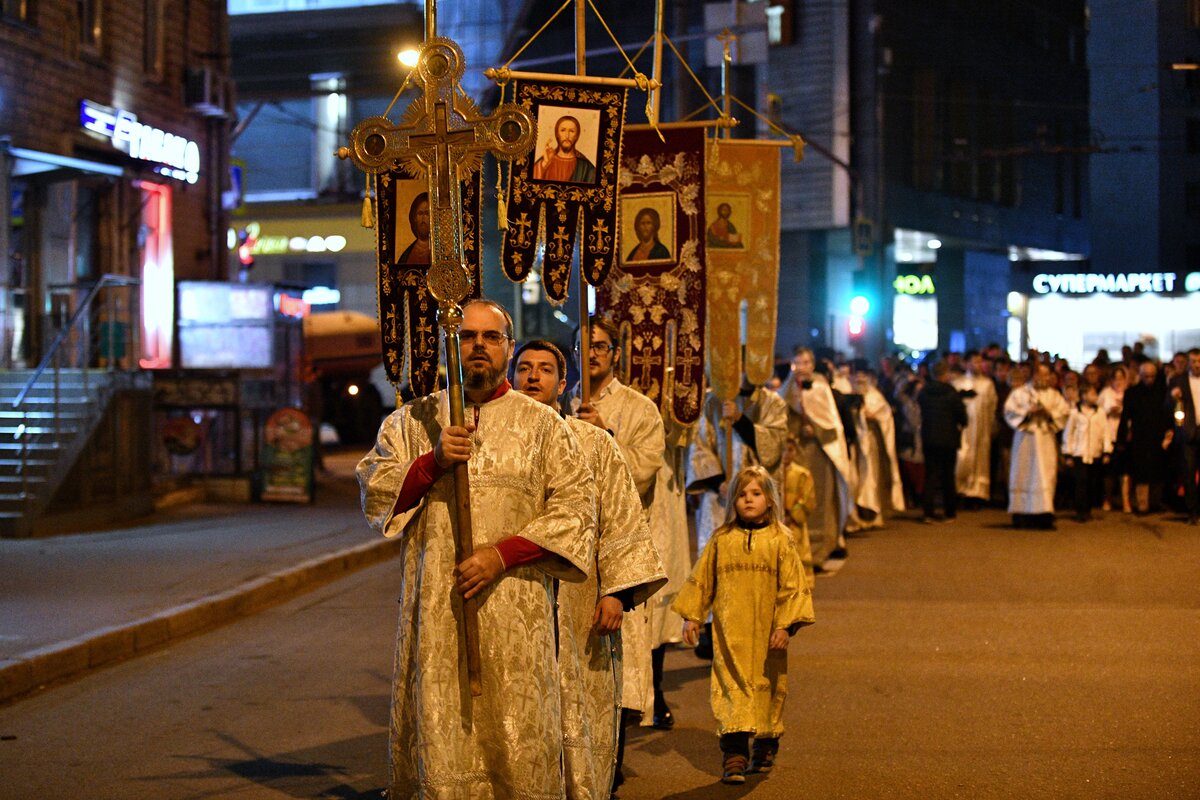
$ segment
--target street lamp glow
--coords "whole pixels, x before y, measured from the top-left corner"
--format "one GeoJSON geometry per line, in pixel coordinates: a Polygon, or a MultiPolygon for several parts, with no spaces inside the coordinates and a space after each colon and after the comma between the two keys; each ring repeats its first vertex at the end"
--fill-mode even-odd
{"type": "Polygon", "coordinates": [[[857,317],[865,317],[869,311],[870,305],[868,298],[862,295],[856,295],[850,302],[850,310],[851,314],[857,317]]]}
{"type": "Polygon", "coordinates": [[[409,48],[399,52],[397,57],[400,63],[407,68],[412,69],[417,65],[419,57],[419,51],[415,49],[409,48]]]}

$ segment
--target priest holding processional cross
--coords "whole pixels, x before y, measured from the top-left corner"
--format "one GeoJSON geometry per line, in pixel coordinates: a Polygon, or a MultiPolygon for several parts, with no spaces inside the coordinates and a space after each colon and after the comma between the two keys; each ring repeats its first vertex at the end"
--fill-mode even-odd
{"type": "MultiPolygon", "coordinates": [[[[427,196],[411,202],[409,219],[414,236],[421,232],[418,222],[428,213],[429,266],[427,292],[437,300],[447,360],[448,389],[416,399],[384,420],[375,448],[358,466],[364,511],[371,525],[385,535],[402,537],[405,543],[390,730],[390,796],[557,797],[563,793],[564,714],[555,638],[554,597],[558,586],[596,575],[597,486],[576,434],[548,407],[511,390],[506,377],[514,348],[512,320],[501,306],[485,299],[463,302],[472,291],[472,275],[463,267],[460,183],[478,168],[483,151],[508,159],[530,150],[533,122],[521,108],[504,104],[486,118],[457,90],[463,59],[455,43],[433,36],[432,27],[411,79],[422,92],[397,126],[385,118],[370,118],[357,126],[343,155],[380,181],[399,172],[427,180],[427,196]]],[[[661,584],[653,569],[658,562],[648,538],[612,525],[606,540],[630,553],[640,548],[638,575],[617,567],[603,577],[629,588],[661,584]]],[[[580,769],[575,774],[594,777],[604,785],[590,786],[585,776],[572,796],[607,797],[611,786],[600,770],[580,769]]],[[[613,721],[618,684],[610,688],[606,706],[613,721]]],[[[611,743],[606,758],[601,744],[594,761],[611,764],[611,743]]],[[[414,266],[407,249],[391,263],[414,266]]],[[[575,128],[566,123],[561,138],[568,141],[575,128]]]]}
{"type": "Polygon", "coordinates": [[[382,425],[375,449],[360,462],[358,473],[366,518],[380,533],[404,539],[390,734],[389,797],[561,795],[561,727],[553,598],[554,580],[581,581],[593,559],[595,515],[594,482],[565,423],[549,408],[510,390],[506,375],[513,348],[511,319],[498,304],[478,300],[458,305],[471,291],[471,277],[463,268],[459,181],[478,168],[483,152],[510,158],[532,146],[533,123],[521,109],[504,105],[489,117],[481,116],[456,88],[463,69],[461,50],[452,42],[429,34],[412,79],[422,91],[396,126],[384,118],[369,118],[356,128],[345,154],[368,174],[379,175],[400,166],[427,179],[431,251],[428,290],[438,302],[450,386],[397,409],[382,425]]]}

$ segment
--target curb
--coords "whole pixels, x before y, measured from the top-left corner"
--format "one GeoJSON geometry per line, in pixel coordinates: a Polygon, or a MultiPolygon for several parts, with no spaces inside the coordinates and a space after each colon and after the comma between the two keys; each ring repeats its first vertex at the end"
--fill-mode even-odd
{"type": "Polygon", "coordinates": [[[385,561],[399,554],[401,542],[399,537],[364,544],[307,560],[297,565],[246,582],[232,589],[170,608],[139,620],[95,630],[76,638],[37,649],[0,662],[0,703],[5,703],[88,671],[129,659],[188,636],[203,632],[291,599],[360,569],[385,561]]]}

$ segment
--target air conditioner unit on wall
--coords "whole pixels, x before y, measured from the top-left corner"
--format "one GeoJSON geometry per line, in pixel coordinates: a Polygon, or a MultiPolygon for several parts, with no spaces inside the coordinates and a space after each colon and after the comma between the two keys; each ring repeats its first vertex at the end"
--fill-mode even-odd
{"type": "Polygon", "coordinates": [[[187,69],[185,84],[185,103],[192,109],[210,117],[223,117],[227,115],[229,102],[228,94],[229,84],[227,77],[219,73],[210,66],[187,69]]]}

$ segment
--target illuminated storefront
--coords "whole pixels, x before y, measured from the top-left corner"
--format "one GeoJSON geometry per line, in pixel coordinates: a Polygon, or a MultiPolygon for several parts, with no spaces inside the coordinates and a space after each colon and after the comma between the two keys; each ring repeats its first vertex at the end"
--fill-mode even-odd
{"type": "Polygon", "coordinates": [[[936,291],[933,275],[927,274],[900,274],[893,281],[894,296],[893,305],[893,340],[895,347],[906,353],[921,353],[938,348],[938,311],[936,291]]]}
{"type": "Polygon", "coordinates": [[[1152,272],[1104,273],[1040,272],[1028,277],[1010,298],[1010,310],[1023,329],[1015,325],[1010,340],[1010,352],[1022,346],[1061,355],[1074,365],[1089,363],[1100,349],[1106,349],[1112,357],[1119,357],[1122,346],[1142,341],[1149,356],[1168,359],[1174,352],[1200,346],[1200,273],[1152,272]]]}

